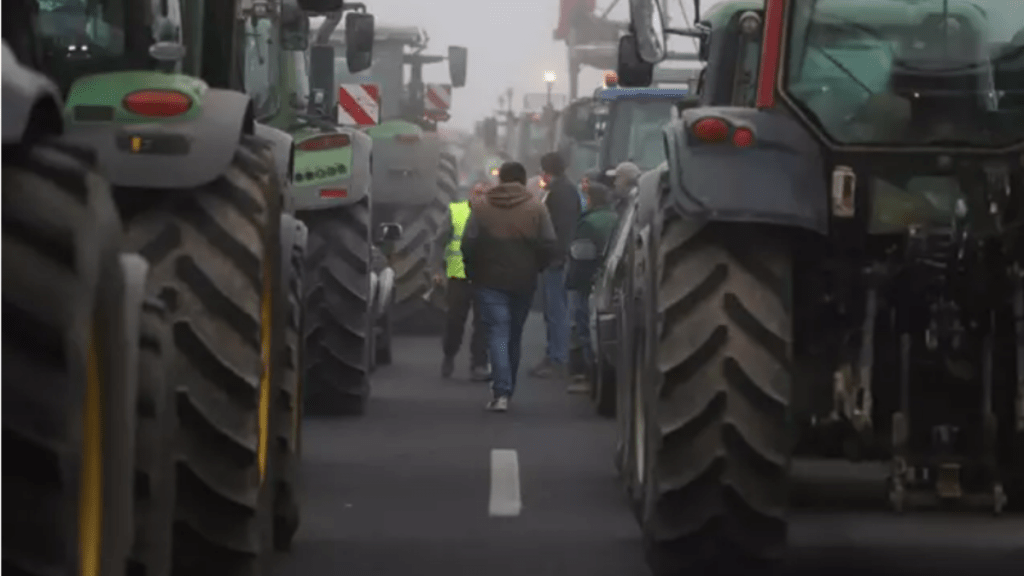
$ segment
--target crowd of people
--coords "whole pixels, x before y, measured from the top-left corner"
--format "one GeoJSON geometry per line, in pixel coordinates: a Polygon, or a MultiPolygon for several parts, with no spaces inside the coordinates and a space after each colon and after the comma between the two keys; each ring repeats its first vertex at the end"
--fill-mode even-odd
{"type": "Polygon", "coordinates": [[[529,179],[523,164],[508,161],[499,168],[496,183],[485,177],[478,180],[466,197],[450,204],[447,222],[442,225],[434,246],[435,260],[434,282],[444,287],[447,316],[442,343],[442,377],[454,374],[456,357],[462,345],[467,320],[472,312],[469,374],[474,381],[491,381],[491,396],[486,409],[505,412],[517,386],[523,330],[535,297],[542,298],[546,337],[546,353],[542,361],[528,371],[532,377],[564,380],[569,393],[589,393],[597,369],[590,338],[589,301],[593,284],[628,194],[642,173],[636,165],[625,161],[605,174],[614,183],[611,188],[601,183],[601,172],[589,172],[576,184],[567,177],[565,160],[555,151],[541,158],[542,174],[529,179]],[[579,361],[570,363],[570,348],[579,350],[579,361]]]}

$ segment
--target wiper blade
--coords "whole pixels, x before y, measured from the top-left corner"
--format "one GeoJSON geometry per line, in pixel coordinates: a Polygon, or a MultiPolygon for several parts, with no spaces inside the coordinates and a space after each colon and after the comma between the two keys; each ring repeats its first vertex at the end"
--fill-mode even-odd
{"type": "Polygon", "coordinates": [[[820,53],[841,71],[845,74],[852,80],[859,85],[862,89],[866,91],[869,96],[873,96],[875,93],[851,71],[837,59],[828,53],[822,48],[814,44],[813,48],[817,49],[820,53]]]}

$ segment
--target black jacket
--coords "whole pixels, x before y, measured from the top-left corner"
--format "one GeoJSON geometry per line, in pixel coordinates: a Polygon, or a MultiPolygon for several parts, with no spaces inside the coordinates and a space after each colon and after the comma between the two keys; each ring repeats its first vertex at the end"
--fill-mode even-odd
{"type": "Polygon", "coordinates": [[[549,192],[545,201],[554,229],[557,240],[556,252],[552,262],[552,267],[560,267],[564,265],[567,259],[569,246],[575,236],[576,225],[580,215],[581,209],[579,193],[576,187],[564,176],[552,180],[549,184],[549,192]]]}

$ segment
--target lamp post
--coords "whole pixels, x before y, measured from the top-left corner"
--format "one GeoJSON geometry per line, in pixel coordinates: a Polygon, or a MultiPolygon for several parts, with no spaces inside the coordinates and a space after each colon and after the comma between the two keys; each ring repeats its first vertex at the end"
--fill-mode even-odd
{"type": "Polygon", "coordinates": [[[544,74],[544,80],[547,85],[547,104],[549,108],[552,106],[552,92],[553,84],[556,80],[556,76],[555,72],[551,71],[546,71],[544,74]]]}

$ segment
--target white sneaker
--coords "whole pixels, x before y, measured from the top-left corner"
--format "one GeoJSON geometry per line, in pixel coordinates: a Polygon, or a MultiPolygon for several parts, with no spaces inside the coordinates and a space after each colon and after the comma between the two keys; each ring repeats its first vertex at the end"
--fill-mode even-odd
{"type": "Polygon", "coordinates": [[[486,404],[486,409],[493,412],[506,412],[508,408],[509,398],[504,396],[502,396],[497,398],[493,399],[486,404]]]}

